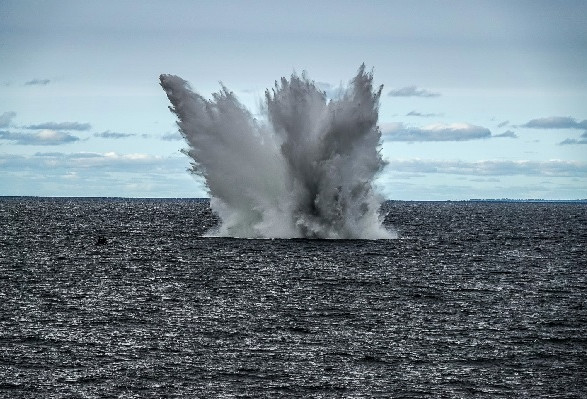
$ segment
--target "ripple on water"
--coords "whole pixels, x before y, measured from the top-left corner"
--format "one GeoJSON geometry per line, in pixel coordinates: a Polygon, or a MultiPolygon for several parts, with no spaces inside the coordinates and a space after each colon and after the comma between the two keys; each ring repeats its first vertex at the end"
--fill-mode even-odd
{"type": "Polygon", "coordinates": [[[549,204],[387,203],[388,221],[399,229],[401,239],[376,241],[246,240],[201,237],[215,221],[205,203],[191,201],[62,199],[2,199],[0,207],[0,397],[120,396],[131,397],[247,395],[257,397],[292,396],[511,397],[582,396],[585,387],[587,350],[586,329],[587,256],[584,249],[587,226],[587,208],[583,205],[549,204]],[[105,237],[107,242],[96,246],[98,237],[105,237]]]}

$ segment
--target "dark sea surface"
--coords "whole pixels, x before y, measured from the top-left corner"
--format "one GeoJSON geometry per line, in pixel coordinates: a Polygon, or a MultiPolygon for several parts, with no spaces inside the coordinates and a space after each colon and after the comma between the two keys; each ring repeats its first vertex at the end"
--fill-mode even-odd
{"type": "Polygon", "coordinates": [[[216,222],[205,201],[175,200],[0,198],[0,398],[295,397],[487,398],[587,398],[587,204],[450,202],[444,203],[386,202],[386,224],[399,230],[399,240],[255,240],[201,237],[216,222]]]}

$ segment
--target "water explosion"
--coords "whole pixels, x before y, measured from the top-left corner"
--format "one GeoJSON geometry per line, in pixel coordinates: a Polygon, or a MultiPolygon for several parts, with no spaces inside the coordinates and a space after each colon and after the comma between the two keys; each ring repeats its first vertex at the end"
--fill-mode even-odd
{"type": "Polygon", "coordinates": [[[304,75],[281,79],[272,90],[266,90],[262,112],[267,120],[257,120],[224,85],[209,101],[192,90],[186,81],[177,76],[162,74],[159,81],[172,105],[169,109],[177,115],[179,130],[190,146],[185,152],[193,159],[191,171],[204,178],[211,198],[211,207],[221,218],[218,235],[236,237],[366,239],[393,238],[394,234],[383,227],[379,212],[382,200],[374,191],[373,180],[385,165],[379,150],[381,133],[377,125],[379,101],[382,86],[373,90],[373,73],[367,73],[363,64],[347,87],[336,99],[330,100],[304,75]]]}

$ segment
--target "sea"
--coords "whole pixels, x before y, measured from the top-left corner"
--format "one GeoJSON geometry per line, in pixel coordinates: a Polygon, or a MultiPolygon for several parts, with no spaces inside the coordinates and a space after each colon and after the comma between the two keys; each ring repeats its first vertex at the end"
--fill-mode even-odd
{"type": "Polygon", "coordinates": [[[0,199],[0,398],[273,398],[282,397],[353,398],[587,398],[587,204],[556,202],[385,202],[381,208],[385,226],[398,232],[399,239],[379,240],[245,239],[206,236],[218,223],[206,200],[178,199],[62,198],[4,197],[0,199]]]}

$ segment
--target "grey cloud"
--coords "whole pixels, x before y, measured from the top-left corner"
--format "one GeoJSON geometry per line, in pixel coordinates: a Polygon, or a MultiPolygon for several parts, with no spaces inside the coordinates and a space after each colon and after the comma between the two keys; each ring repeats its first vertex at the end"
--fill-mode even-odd
{"type": "Polygon", "coordinates": [[[565,140],[559,143],[559,145],[572,145],[583,144],[587,144],[587,139],[578,139],[580,140],[574,139],[565,139],[565,140]]]}
{"type": "Polygon", "coordinates": [[[491,138],[491,134],[490,130],[486,128],[465,123],[453,124],[436,124],[423,127],[407,127],[400,123],[381,125],[384,140],[389,141],[403,141],[412,142],[435,141],[462,141],[491,138]]]}
{"type": "Polygon", "coordinates": [[[174,132],[176,133],[167,133],[162,135],[161,138],[162,140],[167,141],[174,141],[183,140],[183,139],[182,135],[178,132],[174,132]]]}
{"type": "Polygon", "coordinates": [[[508,130],[500,134],[495,135],[492,137],[501,137],[514,138],[518,138],[517,134],[514,132],[510,130],[508,130]]]}
{"type": "Polygon", "coordinates": [[[509,161],[505,160],[491,161],[466,162],[460,161],[428,160],[412,159],[410,160],[393,160],[389,162],[389,170],[394,172],[409,173],[435,173],[459,175],[486,176],[510,176],[515,175],[538,176],[563,177],[585,177],[587,174],[587,163],[582,162],[557,160],[547,161],[509,161]]]}
{"type": "Polygon", "coordinates": [[[24,84],[28,86],[37,85],[46,85],[50,83],[51,81],[48,79],[33,79],[31,80],[24,83],[24,84]]]}
{"type": "Polygon", "coordinates": [[[566,139],[563,141],[558,144],[560,145],[568,145],[583,144],[587,144],[587,131],[586,131],[581,134],[580,139],[566,139]]]}
{"type": "Polygon", "coordinates": [[[108,131],[103,131],[105,132],[98,133],[94,133],[95,138],[96,137],[114,139],[118,139],[130,137],[135,136],[135,134],[125,133],[114,132],[108,131]]]}
{"type": "Polygon", "coordinates": [[[425,98],[434,97],[439,97],[440,93],[431,92],[425,89],[420,89],[415,86],[408,86],[400,88],[391,90],[388,94],[388,96],[395,97],[427,97],[425,98]]]}
{"type": "Polygon", "coordinates": [[[0,131],[0,140],[5,140],[12,141],[16,144],[21,145],[60,145],[78,141],[79,138],[68,133],[51,130],[42,130],[35,133],[22,133],[6,131],[0,131]]]}
{"type": "Polygon", "coordinates": [[[5,128],[9,126],[10,126],[12,120],[16,115],[16,113],[14,112],[4,112],[4,113],[0,115],[0,128],[5,128]]]}
{"type": "Polygon", "coordinates": [[[498,124],[497,127],[500,128],[505,126],[509,124],[509,120],[505,120],[507,121],[504,121],[498,124]]]}
{"type": "Polygon", "coordinates": [[[526,123],[520,126],[526,128],[549,129],[587,129],[587,119],[579,122],[575,119],[571,117],[564,117],[552,116],[554,117],[549,117],[533,119],[526,123]]]}
{"type": "Polygon", "coordinates": [[[442,116],[442,114],[428,113],[421,113],[414,110],[415,111],[410,111],[410,112],[406,114],[406,116],[410,116],[425,117],[433,117],[442,116]]]}
{"type": "Polygon", "coordinates": [[[69,122],[59,122],[61,123],[53,122],[47,122],[33,125],[24,126],[24,128],[34,130],[50,129],[51,130],[69,130],[84,131],[88,130],[92,127],[89,123],[69,122]]]}

